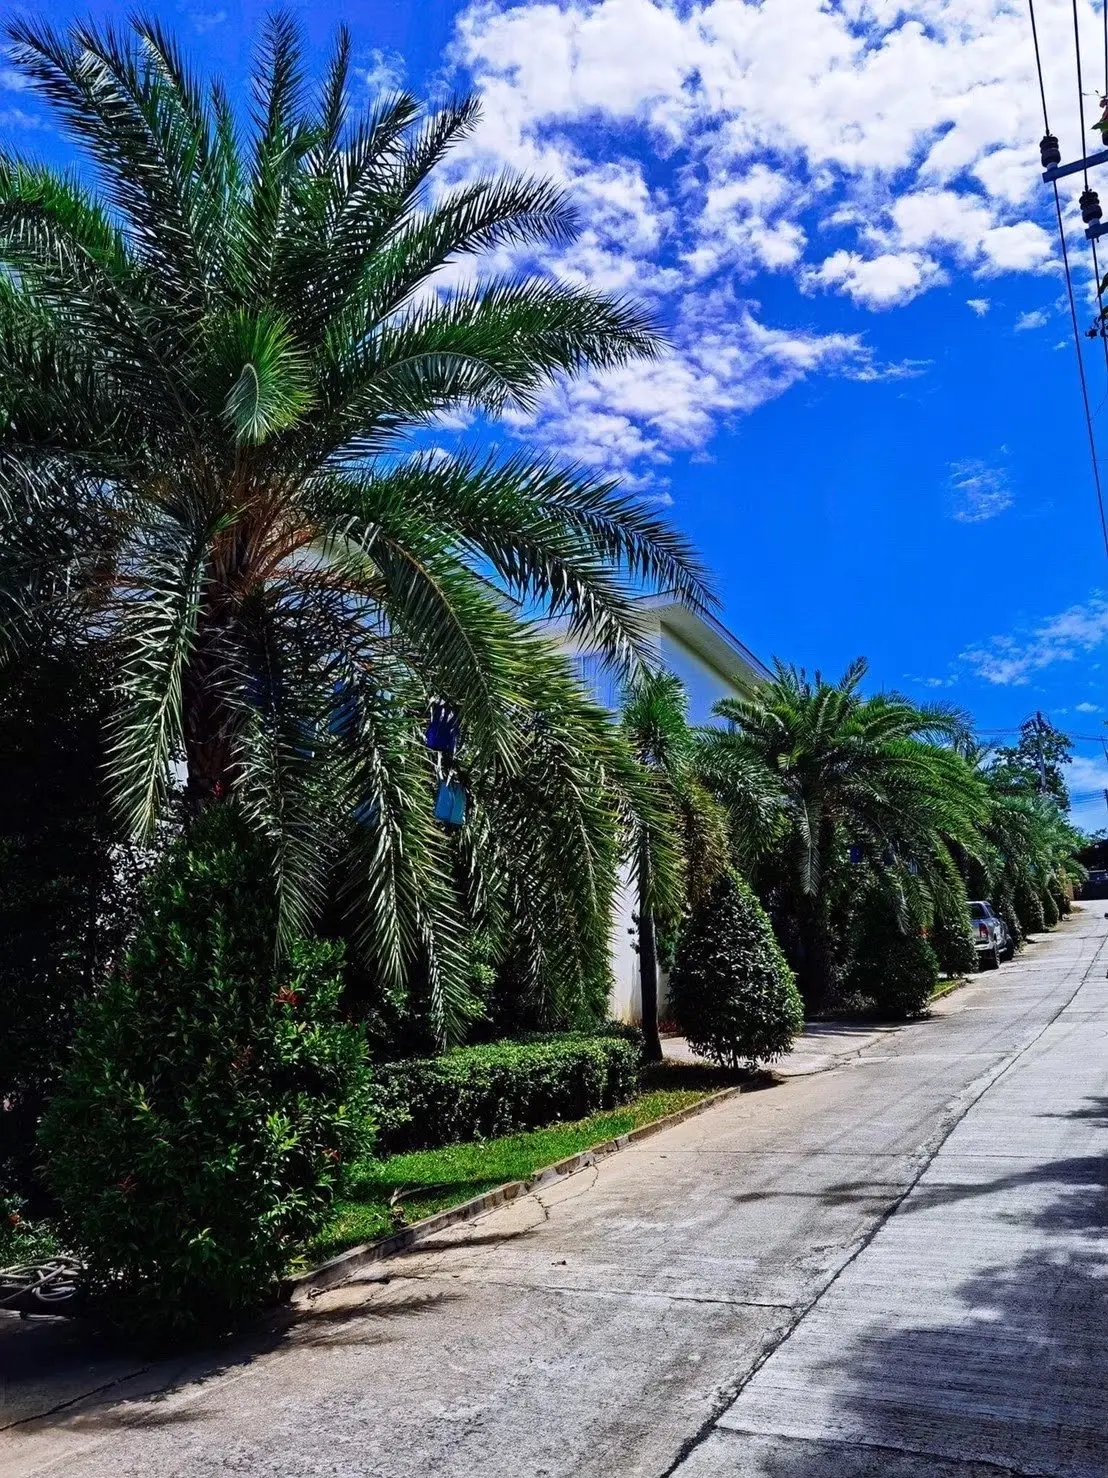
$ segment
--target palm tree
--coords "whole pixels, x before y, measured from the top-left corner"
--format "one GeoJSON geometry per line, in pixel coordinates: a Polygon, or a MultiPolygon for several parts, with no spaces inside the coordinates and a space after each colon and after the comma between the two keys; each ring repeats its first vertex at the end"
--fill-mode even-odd
{"type": "Polygon", "coordinates": [[[521,640],[520,607],[566,616],[572,633],[624,666],[643,653],[631,595],[641,585],[662,585],[697,607],[707,600],[702,569],[685,540],[631,497],[577,469],[530,456],[446,455],[430,444],[445,418],[532,408],[545,385],[587,367],[617,366],[656,352],[656,333],[633,305],[542,277],[501,277],[479,268],[485,252],[563,242],[575,227],[562,195],[541,180],[508,175],[442,184],[442,160],[477,124],[477,101],[463,97],[430,114],[404,92],[382,97],[360,114],[349,103],[351,36],[343,29],[319,89],[309,87],[296,26],[281,14],[264,31],[246,125],[218,84],[204,86],[158,22],[138,20],[131,31],[12,23],[11,58],[88,161],[90,185],[23,159],[0,158],[0,612],[10,658],[22,624],[61,610],[117,653],[118,714],[111,741],[112,788],[134,834],[147,835],[168,806],[174,763],[184,763],[189,812],[231,795],[271,844],[284,935],[308,925],[338,864],[363,945],[387,984],[420,957],[444,1022],[464,971],[456,849],[430,818],[430,787],[473,756],[498,788],[534,785],[534,734],[565,724],[558,795],[598,856],[596,828],[609,811],[574,787],[613,768],[596,718],[572,707],[556,662],[534,660],[535,639],[521,640]],[[434,705],[449,714],[464,748],[429,759],[421,734],[434,705]],[[586,728],[594,751],[577,768],[571,750],[586,728]],[[478,268],[464,287],[448,270],[468,262],[478,268]]]}
{"type": "Polygon", "coordinates": [[[644,1048],[648,1061],[662,1060],[658,1016],[659,924],[675,931],[686,903],[694,905],[706,896],[716,878],[727,866],[729,854],[725,814],[703,785],[697,771],[700,750],[697,731],[688,724],[686,691],[677,676],[663,670],[645,671],[628,687],[620,724],[629,749],[642,769],[648,806],[633,812],[634,823],[630,850],[637,893],[637,935],[644,1048]]]}
{"type": "Polygon", "coordinates": [[[836,684],[777,663],[773,681],[749,686],[741,697],[718,702],[715,711],[731,725],[712,739],[719,771],[730,754],[737,765],[761,764],[780,792],[784,825],[780,843],[756,870],[759,883],[770,896],[809,1011],[818,1010],[831,995],[837,971],[842,920],[837,915],[852,863],[880,873],[891,871],[912,890],[936,890],[957,877],[949,846],[953,840],[972,848],[980,844],[974,820],[985,808],[980,782],[952,747],[932,742],[956,732],[959,717],[941,708],[921,708],[896,695],[863,696],[860,687],[867,665],[859,659],[836,684]]]}

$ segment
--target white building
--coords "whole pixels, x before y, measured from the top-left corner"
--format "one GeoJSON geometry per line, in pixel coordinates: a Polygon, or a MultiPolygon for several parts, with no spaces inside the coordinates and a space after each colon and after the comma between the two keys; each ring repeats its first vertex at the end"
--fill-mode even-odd
{"type": "MultiPolygon", "coordinates": [[[[681,679],[688,693],[690,722],[703,723],[711,719],[713,706],[720,698],[736,695],[739,684],[770,677],[769,671],[759,659],[712,616],[697,614],[673,598],[665,595],[644,598],[641,603],[649,635],[661,665],[681,679]]],[[[611,937],[612,1015],[621,1020],[638,1021],[642,1013],[637,951],[633,948],[635,893],[626,879],[618,894],[611,937]]],[[[619,705],[619,681],[605,668],[602,658],[594,652],[571,647],[582,680],[602,704],[615,710],[619,705]]],[[[666,993],[664,977],[660,983],[659,1016],[665,1016],[666,993]]]]}

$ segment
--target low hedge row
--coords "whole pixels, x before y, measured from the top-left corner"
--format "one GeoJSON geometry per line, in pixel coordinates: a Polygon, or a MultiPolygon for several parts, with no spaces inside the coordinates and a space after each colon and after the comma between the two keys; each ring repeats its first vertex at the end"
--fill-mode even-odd
{"type": "Polygon", "coordinates": [[[456,1049],[440,1057],[412,1059],[375,1066],[373,1093],[377,1154],[384,1155],[521,1132],[562,1120],[578,1119],[629,1101],[638,1091],[642,1051],[636,1035],[616,1031],[599,1035],[569,1034],[456,1049]]]}

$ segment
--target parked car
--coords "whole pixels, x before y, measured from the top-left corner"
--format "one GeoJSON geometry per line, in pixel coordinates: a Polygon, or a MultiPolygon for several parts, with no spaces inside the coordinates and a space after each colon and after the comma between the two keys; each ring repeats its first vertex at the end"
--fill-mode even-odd
{"type": "Polygon", "coordinates": [[[1005,923],[992,909],[987,901],[970,901],[968,905],[970,920],[980,968],[996,968],[1002,960],[1010,960],[1015,952],[1015,943],[1005,923]]]}
{"type": "Polygon", "coordinates": [[[1104,899],[1108,898],[1108,870],[1103,869],[1091,868],[1084,883],[1080,885],[1077,896],[1082,899],[1091,900],[1104,899]]]}

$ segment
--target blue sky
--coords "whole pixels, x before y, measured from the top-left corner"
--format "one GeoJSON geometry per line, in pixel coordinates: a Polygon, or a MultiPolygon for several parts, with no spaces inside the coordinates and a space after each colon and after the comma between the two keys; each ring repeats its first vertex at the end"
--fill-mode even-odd
{"type": "MultiPolygon", "coordinates": [[[[818,0],[575,0],[571,3],[389,3],[296,5],[320,59],[339,19],[353,28],[364,92],[401,82],[421,93],[475,85],[485,97],[485,120],[454,172],[510,166],[556,177],[581,205],[583,235],[542,269],[642,298],[665,327],[671,348],[658,364],[587,380],[552,394],[536,416],[486,433],[508,446],[521,437],[625,476],[694,537],[717,573],[724,619],[752,649],[835,673],[859,652],[870,657],[873,683],[966,706],[983,730],[1011,729],[1037,708],[1076,734],[1097,736],[1108,713],[1108,562],[1099,530],[1050,199],[1037,174],[1038,100],[1025,10],[1001,0],[930,0],[910,6],[867,0],[821,6],[818,0]]],[[[153,5],[188,43],[198,62],[242,89],[264,4],[153,5]]],[[[1069,8],[1060,0],[1038,6],[1052,123],[1067,158],[1079,152],[1069,8]]],[[[63,161],[66,147],[14,74],[0,70],[0,144],[63,161]]],[[[1095,737],[1077,743],[1078,820],[1105,826],[1108,764],[1095,737]]],[[[1098,427],[1108,459],[1108,368],[1100,343],[1082,340],[1098,427]]],[[[1073,188],[1064,191],[1083,327],[1090,321],[1089,274],[1073,188]]],[[[54,2],[25,13],[124,18],[125,7],[54,2]]],[[[1098,55],[1100,17],[1083,6],[1088,58],[1098,55]]]]}

